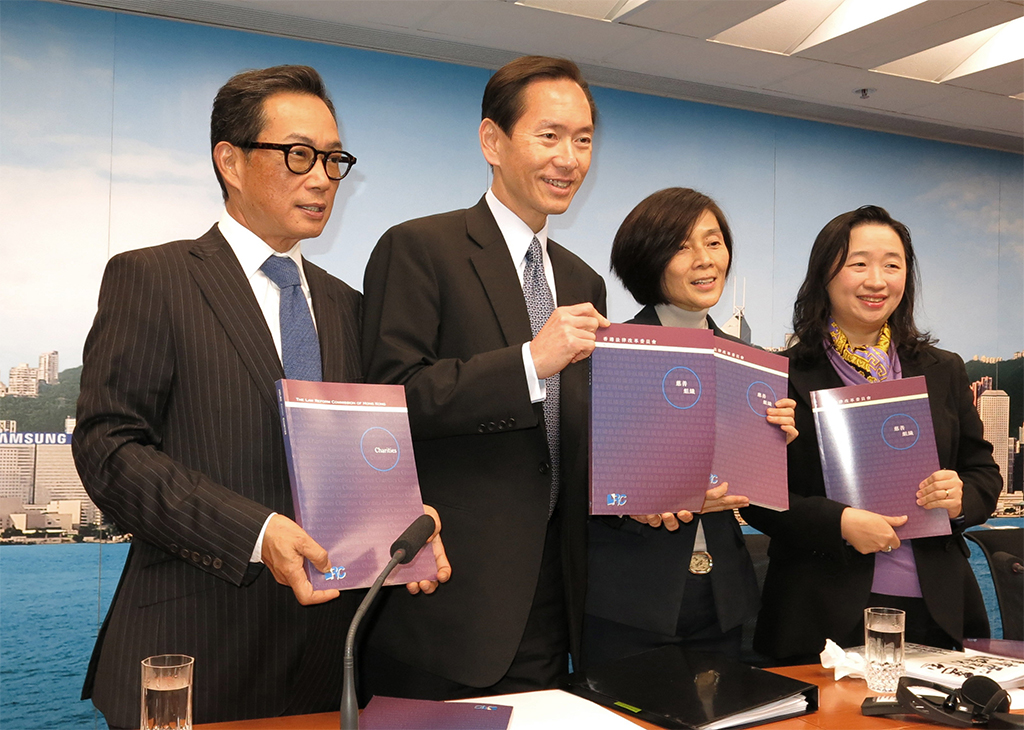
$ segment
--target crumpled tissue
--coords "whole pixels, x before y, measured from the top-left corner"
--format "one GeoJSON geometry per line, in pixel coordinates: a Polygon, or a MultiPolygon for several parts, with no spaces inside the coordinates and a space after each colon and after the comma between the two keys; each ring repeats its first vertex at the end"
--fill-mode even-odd
{"type": "Polygon", "coordinates": [[[863,655],[854,651],[847,652],[830,639],[827,639],[825,647],[820,656],[823,668],[834,668],[834,679],[838,680],[846,676],[858,678],[864,678],[866,674],[866,661],[863,655]]]}

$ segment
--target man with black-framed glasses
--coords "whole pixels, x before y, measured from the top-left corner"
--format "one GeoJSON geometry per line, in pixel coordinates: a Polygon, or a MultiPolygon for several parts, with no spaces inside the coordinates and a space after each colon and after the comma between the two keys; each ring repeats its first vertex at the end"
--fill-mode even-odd
{"type": "MultiPolygon", "coordinates": [[[[73,452],[84,486],[103,512],[134,539],[117,592],[94,649],[83,692],[103,712],[111,728],[138,727],[142,658],[174,652],[195,657],[194,721],[203,723],[325,711],[339,706],[342,649],[332,638],[343,637],[361,592],[314,591],[302,570],[305,558],[322,571],[330,568],[329,556],[294,521],[275,385],[279,378],[360,382],[359,293],[300,256],[300,240],[318,236],[328,221],[339,183],[356,159],[342,148],[332,103],[316,70],[303,66],[283,66],[237,74],[217,94],[211,118],[211,156],[226,208],[217,224],[202,237],[124,253],[111,259],[104,274],[97,316],[86,343],[73,452]]],[[[449,571],[439,540],[434,540],[440,580],[449,571]]],[[[432,591],[436,582],[409,585],[410,592],[432,591]]]]}

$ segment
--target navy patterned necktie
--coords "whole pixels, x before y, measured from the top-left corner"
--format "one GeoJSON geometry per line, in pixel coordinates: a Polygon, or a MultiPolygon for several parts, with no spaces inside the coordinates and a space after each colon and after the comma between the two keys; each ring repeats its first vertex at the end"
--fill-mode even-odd
{"type": "Polygon", "coordinates": [[[271,255],[260,268],[280,288],[280,317],[282,360],[286,378],[311,381],[322,381],[321,356],[318,338],[301,283],[298,267],[291,258],[271,255]]]}
{"type": "MultiPolygon", "coordinates": [[[[542,249],[538,238],[534,236],[526,254],[523,281],[523,291],[534,338],[554,311],[554,300],[545,274],[542,249]]],[[[560,451],[559,440],[560,418],[560,400],[559,396],[560,374],[556,373],[545,380],[545,397],[543,409],[551,466],[551,487],[549,509],[549,517],[553,512],[557,502],[560,480],[560,451]]]]}

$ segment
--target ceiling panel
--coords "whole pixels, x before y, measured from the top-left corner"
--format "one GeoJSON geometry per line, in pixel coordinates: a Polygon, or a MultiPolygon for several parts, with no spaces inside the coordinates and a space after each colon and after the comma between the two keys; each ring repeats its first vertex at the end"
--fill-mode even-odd
{"type": "Polygon", "coordinates": [[[457,1],[447,4],[420,26],[419,31],[493,48],[501,48],[523,54],[554,54],[571,57],[576,60],[600,63],[610,55],[647,37],[652,31],[587,18],[583,18],[502,2],[457,1]]]}
{"type": "Polygon", "coordinates": [[[617,68],[654,75],[738,88],[763,88],[769,84],[802,71],[815,69],[820,63],[803,59],[797,59],[671,34],[660,33],[651,35],[642,42],[607,57],[607,62],[617,68]]]}
{"type": "MultiPolygon", "coordinates": [[[[972,90],[950,88],[948,96],[939,102],[923,105],[910,111],[915,117],[980,129],[987,129],[1014,135],[1019,138],[1024,137],[1024,117],[1021,113],[1021,102],[1015,99],[972,90]]],[[[1019,140],[1016,152],[1021,152],[1019,140]]]]}
{"type": "Polygon", "coordinates": [[[954,79],[943,83],[944,86],[967,88],[999,95],[1008,96],[1024,93],[1024,62],[1013,62],[954,79]]]}
{"type": "Polygon", "coordinates": [[[782,2],[781,0],[698,0],[650,0],[621,21],[623,23],[670,33],[703,39],[709,38],[782,2]]]}
{"type": "MultiPolygon", "coordinates": [[[[415,30],[442,7],[453,4],[453,0],[371,0],[349,0],[330,2],[302,0],[217,0],[222,4],[330,22],[359,26],[415,30]]],[[[500,0],[485,0],[490,3],[500,0]]]]}

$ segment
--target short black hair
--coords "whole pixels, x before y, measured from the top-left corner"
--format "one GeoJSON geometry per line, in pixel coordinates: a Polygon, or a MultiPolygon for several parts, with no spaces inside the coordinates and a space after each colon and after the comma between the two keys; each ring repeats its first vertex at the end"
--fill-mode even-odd
{"type": "Polygon", "coordinates": [[[539,56],[523,56],[504,65],[489,80],[484,91],[481,120],[490,118],[508,136],[525,111],[525,105],[522,97],[525,89],[532,81],[568,79],[578,84],[586,96],[590,109],[592,121],[596,126],[597,110],[588,85],[576,64],[568,59],[539,56]]]}
{"type": "MultiPolygon", "coordinates": [[[[298,65],[283,65],[268,68],[243,71],[234,76],[219,89],[213,104],[210,129],[211,155],[218,142],[225,141],[239,147],[256,141],[266,125],[264,103],[267,98],[279,93],[293,93],[306,94],[320,98],[327,106],[332,116],[336,119],[335,109],[322,79],[316,70],[308,66],[298,65]]],[[[228,197],[228,191],[215,162],[214,170],[225,201],[228,197]]]]}
{"type": "Polygon", "coordinates": [[[799,289],[794,307],[793,322],[794,334],[798,341],[793,347],[793,354],[798,360],[811,361],[823,355],[823,342],[828,338],[831,303],[827,289],[828,285],[841,269],[847,258],[852,229],[864,225],[884,225],[894,231],[902,242],[906,268],[906,279],[903,298],[888,319],[893,344],[915,352],[934,341],[928,333],[919,331],[914,321],[914,307],[919,276],[909,227],[893,218],[883,207],[866,205],[834,217],[817,235],[810,253],[806,275],[799,289]]]}
{"type": "Polygon", "coordinates": [[[729,257],[726,276],[731,268],[733,247],[731,231],[723,212],[714,200],[704,194],[689,188],[672,187],[655,192],[639,203],[625,218],[614,237],[610,261],[611,269],[639,304],[646,305],[664,304],[668,302],[663,284],[664,271],[679,250],[680,244],[688,238],[704,211],[710,211],[717,219],[729,257]]]}

